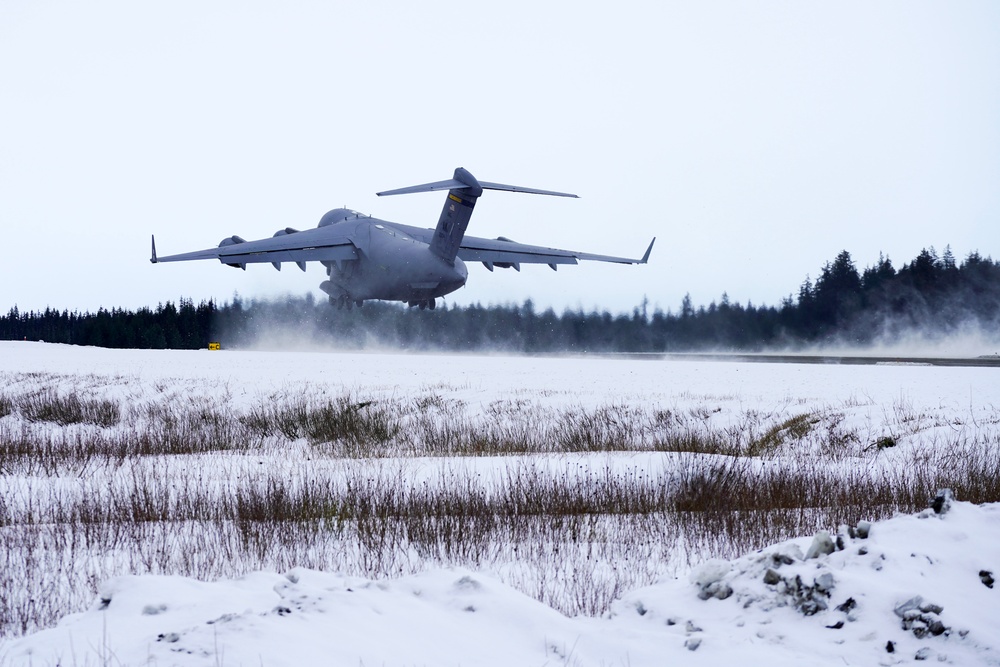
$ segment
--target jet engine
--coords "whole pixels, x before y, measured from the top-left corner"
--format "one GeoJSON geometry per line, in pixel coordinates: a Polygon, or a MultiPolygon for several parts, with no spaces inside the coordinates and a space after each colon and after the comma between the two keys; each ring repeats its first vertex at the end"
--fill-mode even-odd
{"type": "MultiPolygon", "coordinates": [[[[222,239],[218,246],[220,248],[246,242],[244,239],[236,235],[222,239]]],[[[246,269],[246,264],[226,264],[234,268],[246,269]]]]}

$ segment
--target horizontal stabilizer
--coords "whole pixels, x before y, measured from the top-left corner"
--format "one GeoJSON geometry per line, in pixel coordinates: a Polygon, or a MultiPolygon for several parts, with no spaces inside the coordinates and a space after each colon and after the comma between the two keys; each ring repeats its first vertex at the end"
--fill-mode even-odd
{"type": "Polygon", "coordinates": [[[451,179],[379,192],[376,196],[385,196],[446,190],[473,190],[477,192],[472,196],[478,196],[479,189],[504,191],[574,198],[578,198],[578,195],[573,194],[484,181],[479,181],[462,168],[458,168],[455,173],[456,177],[451,179]]]}
{"type": "Polygon", "coordinates": [[[467,184],[455,179],[448,179],[450,180],[440,181],[419,185],[412,186],[386,191],[376,193],[377,196],[387,196],[414,193],[464,188],[469,187],[467,184]]]}
{"type": "Polygon", "coordinates": [[[574,198],[579,198],[578,195],[574,194],[523,187],[482,181],[479,181],[481,187],[484,189],[525,193],[574,198]]]}

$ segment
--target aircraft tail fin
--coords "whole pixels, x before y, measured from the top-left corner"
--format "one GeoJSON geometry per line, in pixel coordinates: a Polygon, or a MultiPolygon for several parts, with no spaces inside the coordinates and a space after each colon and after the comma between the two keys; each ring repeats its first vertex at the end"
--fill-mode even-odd
{"type": "Polygon", "coordinates": [[[466,231],[477,200],[485,190],[495,190],[577,198],[575,194],[564,193],[483,181],[479,181],[468,171],[461,167],[456,169],[452,179],[375,193],[379,196],[384,196],[444,190],[449,191],[430,245],[431,252],[449,262],[454,262],[466,231]]]}

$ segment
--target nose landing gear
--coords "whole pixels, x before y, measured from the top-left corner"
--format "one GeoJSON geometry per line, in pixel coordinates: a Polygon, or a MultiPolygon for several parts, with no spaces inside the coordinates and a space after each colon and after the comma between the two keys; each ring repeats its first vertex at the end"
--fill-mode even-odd
{"type": "Polygon", "coordinates": [[[436,299],[429,299],[431,300],[411,301],[407,302],[409,307],[418,307],[422,310],[427,309],[434,310],[436,306],[436,299]]]}

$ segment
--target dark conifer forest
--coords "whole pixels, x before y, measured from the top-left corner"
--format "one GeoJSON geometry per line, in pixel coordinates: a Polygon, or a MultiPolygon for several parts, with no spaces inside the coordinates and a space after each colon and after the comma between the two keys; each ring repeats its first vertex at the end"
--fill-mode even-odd
{"type": "Polygon", "coordinates": [[[398,304],[371,302],[353,310],[338,310],[310,295],[277,301],[245,301],[237,296],[227,303],[181,301],[133,311],[117,309],[83,313],[63,311],[21,312],[15,305],[0,321],[0,339],[41,341],[116,348],[199,349],[216,340],[226,348],[303,343],[329,344],[349,349],[366,347],[450,351],[492,350],[533,353],[735,351],[759,351],[825,345],[861,347],[877,343],[889,345],[915,333],[932,340],[970,331],[983,332],[993,339],[1000,331],[1000,263],[973,252],[958,263],[948,248],[940,257],[931,247],[897,269],[887,257],[859,271],[846,249],[822,267],[814,282],[808,278],[777,306],[732,303],[726,294],[708,305],[694,306],[686,296],[676,310],[651,309],[646,301],[629,313],[537,310],[530,300],[518,305],[447,307],[423,311],[398,304]]]}

